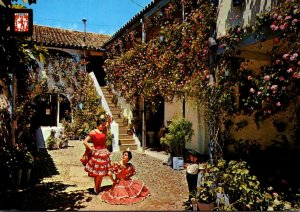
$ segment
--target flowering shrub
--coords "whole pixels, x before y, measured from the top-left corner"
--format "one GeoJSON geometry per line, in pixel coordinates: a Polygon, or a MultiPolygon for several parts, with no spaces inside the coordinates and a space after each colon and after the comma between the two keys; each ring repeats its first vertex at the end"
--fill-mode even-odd
{"type": "MultiPolygon", "coordinates": [[[[282,110],[288,106],[290,101],[299,94],[299,78],[300,70],[299,45],[296,41],[299,37],[299,26],[300,10],[298,1],[290,0],[286,1],[269,11],[257,15],[257,20],[254,26],[242,28],[238,25],[229,29],[226,35],[218,38],[221,47],[225,49],[224,68],[228,63],[228,57],[235,56],[235,51],[236,45],[244,38],[254,33],[259,39],[261,34],[272,31],[274,47],[271,53],[272,57],[271,64],[261,68],[260,73],[253,74],[250,70],[240,70],[237,81],[231,81],[232,85],[236,84],[241,86],[245,89],[241,100],[243,105],[247,112],[252,112],[255,110],[262,110],[264,115],[270,115],[282,110]]],[[[221,79],[225,73],[219,73],[221,79]]],[[[223,86],[222,83],[218,86],[223,86]]]]}
{"type": "Polygon", "coordinates": [[[206,203],[219,202],[215,210],[223,210],[227,211],[240,210],[238,211],[246,210],[259,211],[274,210],[278,211],[287,210],[291,210],[299,208],[299,198],[288,198],[282,193],[275,192],[272,187],[262,187],[256,176],[251,174],[249,167],[245,161],[236,161],[232,160],[228,162],[222,159],[218,159],[212,165],[211,163],[207,164],[200,180],[198,190],[198,194],[195,196],[197,201],[206,203]],[[229,198],[229,203],[225,204],[224,199],[218,199],[217,193],[225,193],[229,198]]]}
{"type": "MultiPolygon", "coordinates": [[[[200,1],[192,4],[187,1],[182,2],[190,13],[187,13],[184,21],[180,18],[182,3],[172,0],[164,10],[164,14],[157,13],[151,22],[157,22],[159,27],[158,30],[159,37],[154,36],[151,40],[144,44],[135,45],[132,49],[117,57],[105,61],[105,67],[107,71],[107,80],[113,83],[116,90],[120,91],[127,100],[132,102],[141,95],[145,97],[146,103],[154,108],[160,103],[161,96],[167,101],[173,100],[174,96],[184,97],[187,96],[197,96],[202,89],[208,82],[209,71],[208,64],[208,41],[209,33],[213,26],[216,17],[215,8],[209,3],[205,1],[200,1]]],[[[110,45],[111,55],[115,53],[114,49],[120,49],[119,44],[115,43],[110,45]]],[[[150,23],[147,22],[148,28],[150,23]]]]}

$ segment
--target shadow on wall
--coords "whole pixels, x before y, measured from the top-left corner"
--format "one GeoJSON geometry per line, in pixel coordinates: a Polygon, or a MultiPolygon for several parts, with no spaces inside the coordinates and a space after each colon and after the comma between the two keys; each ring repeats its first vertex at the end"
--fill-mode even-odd
{"type": "Polygon", "coordinates": [[[300,189],[300,171],[299,167],[300,155],[300,147],[296,148],[295,147],[291,148],[288,144],[283,146],[276,143],[262,150],[259,146],[250,146],[237,150],[233,153],[225,152],[225,157],[228,159],[240,160],[244,160],[248,162],[254,175],[256,175],[264,186],[273,186],[276,190],[285,192],[289,191],[296,192],[300,189]]]}

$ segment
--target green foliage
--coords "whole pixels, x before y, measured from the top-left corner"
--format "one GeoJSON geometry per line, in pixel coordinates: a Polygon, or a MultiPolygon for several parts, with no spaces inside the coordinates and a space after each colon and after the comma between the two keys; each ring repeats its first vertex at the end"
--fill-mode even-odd
{"type": "MultiPolygon", "coordinates": [[[[157,23],[154,25],[161,27],[157,29],[160,35],[164,37],[162,42],[158,36],[156,36],[146,43],[136,44],[129,51],[125,52],[122,50],[118,53],[117,49],[122,49],[123,42],[119,40],[109,46],[108,54],[113,58],[105,61],[105,66],[108,71],[107,80],[113,83],[116,90],[121,92],[123,97],[130,101],[134,102],[135,98],[143,95],[147,106],[150,105],[153,110],[159,105],[161,96],[166,101],[171,101],[175,96],[184,97],[191,96],[195,97],[209,81],[208,54],[209,50],[207,42],[211,28],[215,21],[216,16],[215,7],[206,1],[200,0],[192,4],[187,1],[183,2],[187,11],[184,23],[178,16],[181,12],[182,5],[177,1],[170,1],[165,9],[166,15],[160,16],[158,12],[152,17],[146,20],[146,30],[151,27],[152,21],[157,23]]],[[[127,33],[133,41],[134,32],[127,33]]]]}
{"type": "Polygon", "coordinates": [[[108,130],[106,138],[106,146],[109,151],[112,151],[112,135],[110,130],[108,130]]]}
{"type": "Polygon", "coordinates": [[[228,210],[230,211],[237,210],[241,211],[246,210],[256,211],[279,210],[277,211],[296,209],[299,205],[299,198],[293,202],[282,194],[274,191],[272,187],[263,188],[256,176],[251,174],[249,167],[245,161],[235,161],[233,160],[228,162],[222,159],[220,159],[211,164],[206,164],[205,168],[202,172],[202,177],[199,183],[198,192],[195,198],[197,201],[205,203],[214,202],[217,206],[214,210],[228,210]],[[218,199],[217,197],[217,193],[225,193],[229,198],[230,203],[225,205],[224,198],[218,199]]]}
{"type": "Polygon", "coordinates": [[[55,136],[55,132],[56,134],[55,130],[51,130],[50,135],[47,139],[46,141],[47,149],[51,150],[56,149],[58,149],[58,140],[55,136]]]}
{"type": "Polygon", "coordinates": [[[183,156],[185,148],[185,144],[191,142],[192,135],[194,134],[194,130],[192,128],[192,123],[184,118],[179,116],[175,116],[171,121],[170,125],[168,127],[169,132],[163,137],[160,139],[161,144],[167,146],[169,150],[173,156],[183,156]]]}
{"type": "MultiPolygon", "coordinates": [[[[73,90],[72,94],[70,98],[71,105],[70,106],[72,109],[72,123],[63,121],[63,125],[65,129],[65,133],[70,140],[74,136],[77,138],[86,136],[88,132],[96,127],[96,122],[98,118],[99,120],[101,114],[105,114],[105,110],[101,105],[101,100],[97,93],[92,80],[87,72],[84,71],[82,65],[79,63],[74,63],[72,59],[55,54],[51,53],[46,59],[48,66],[45,67],[45,72],[46,70],[48,77],[54,78],[54,84],[56,92],[60,92],[64,93],[68,89],[73,90]],[[62,80],[64,82],[63,87],[61,84],[62,80]],[[76,77],[69,77],[74,76],[76,77]]],[[[45,87],[48,89],[48,86],[45,87]]]]}

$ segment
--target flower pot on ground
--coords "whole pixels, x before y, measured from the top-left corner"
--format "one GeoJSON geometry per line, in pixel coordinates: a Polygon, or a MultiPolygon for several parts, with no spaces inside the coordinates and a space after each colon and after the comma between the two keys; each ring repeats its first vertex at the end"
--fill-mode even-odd
{"type": "Polygon", "coordinates": [[[198,209],[201,211],[209,211],[213,210],[214,206],[214,204],[212,203],[205,203],[197,202],[198,209]]]}
{"type": "Polygon", "coordinates": [[[15,148],[17,165],[16,174],[16,187],[18,188],[20,187],[22,183],[28,184],[30,179],[31,171],[34,165],[34,158],[32,154],[23,143],[18,143],[15,148]]]}
{"type": "Polygon", "coordinates": [[[58,140],[55,136],[55,133],[57,133],[53,130],[52,129],[49,137],[48,137],[46,141],[46,145],[49,150],[54,150],[59,148],[58,140]]]}

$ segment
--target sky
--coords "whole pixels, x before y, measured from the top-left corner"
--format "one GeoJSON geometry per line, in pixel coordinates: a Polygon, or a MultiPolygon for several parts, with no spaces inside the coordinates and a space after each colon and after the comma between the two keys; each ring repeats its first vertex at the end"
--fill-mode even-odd
{"type": "Polygon", "coordinates": [[[91,32],[112,35],[116,32],[145,7],[153,1],[151,0],[37,0],[37,4],[27,5],[27,8],[33,9],[33,21],[35,25],[38,25],[54,27],[79,31],[84,31],[84,25],[82,19],[86,18],[86,32],[91,32]]]}

